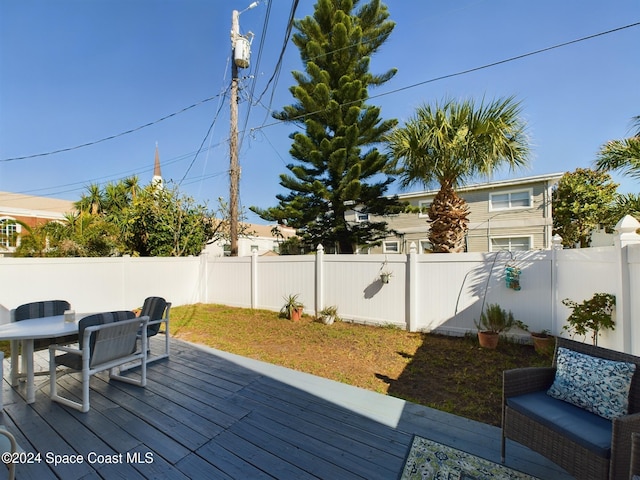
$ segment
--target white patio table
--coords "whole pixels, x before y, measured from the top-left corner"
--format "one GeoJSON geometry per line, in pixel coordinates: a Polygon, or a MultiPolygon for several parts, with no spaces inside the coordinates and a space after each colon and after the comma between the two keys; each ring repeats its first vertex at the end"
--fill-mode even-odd
{"type": "Polygon", "coordinates": [[[11,385],[15,387],[18,383],[18,379],[21,375],[19,370],[18,351],[18,340],[23,342],[23,350],[22,354],[26,364],[26,375],[27,403],[35,402],[34,343],[34,339],[64,337],[78,332],[78,321],[91,314],[76,314],[73,322],[65,322],[64,315],[53,316],[24,320],[0,325],[0,340],[11,340],[11,385]]]}

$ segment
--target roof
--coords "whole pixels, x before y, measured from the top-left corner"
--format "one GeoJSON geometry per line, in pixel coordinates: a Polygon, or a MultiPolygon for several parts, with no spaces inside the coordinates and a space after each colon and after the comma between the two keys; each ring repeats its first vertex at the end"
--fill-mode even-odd
{"type": "Polygon", "coordinates": [[[5,192],[0,192],[0,214],[5,215],[14,215],[29,216],[49,218],[61,218],[67,213],[75,211],[74,203],[73,201],[15,193],[5,192]]]}
{"type": "MultiPolygon", "coordinates": [[[[252,233],[251,237],[252,236],[269,238],[274,237],[271,230],[276,226],[274,225],[246,224],[247,231],[252,233]]],[[[278,224],[278,228],[283,238],[287,238],[292,237],[296,235],[296,231],[292,228],[279,225],[278,224]]]]}
{"type": "MultiPolygon", "coordinates": [[[[456,189],[457,192],[467,192],[476,190],[502,188],[505,187],[516,187],[531,183],[550,182],[557,182],[564,174],[564,172],[547,174],[511,179],[492,181],[463,186],[456,189]]],[[[398,194],[398,198],[403,199],[437,194],[438,189],[433,189],[407,193],[398,194]]]]}

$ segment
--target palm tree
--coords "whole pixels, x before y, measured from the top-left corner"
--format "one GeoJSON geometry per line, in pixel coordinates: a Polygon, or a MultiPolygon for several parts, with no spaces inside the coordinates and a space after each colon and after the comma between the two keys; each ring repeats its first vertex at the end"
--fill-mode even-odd
{"type": "Polygon", "coordinates": [[[129,197],[131,201],[135,201],[137,194],[141,191],[141,187],[139,181],[139,177],[136,175],[134,175],[125,179],[124,180],[124,184],[126,188],[130,195],[129,197]]]}
{"type": "Polygon", "coordinates": [[[124,182],[121,181],[117,183],[108,183],[104,188],[102,212],[109,216],[111,216],[120,212],[128,205],[129,201],[128,196],[129,192],[124,182]]]}
{"type": "Polygon", "coordinates": [[[597,170],[602,171],[609,171],[616,170],[633,178],[640,180],[640,116],[637,116],[632,119],[632,125],[636,130],[631,137],[626,139],[609,141],[599,151],[595,164],[597,170]]]}
{"type": "Polygon", "coordinates": [[[629,193],[627,194],[621,194],[617,196],[611,210],[612,222],[612,226],[625,216],[630,215],[640,221],[640,195],[629,193]]]}
{"type": "Polygon", "coordinates": [[[396,163],[401,161],[398,171],[403,187],[418,183],[428,186],[439,184],[440,188],[429,210],[430,226],[429,238],[435,252],[459,252],[464,250],[464,240],[468,227],[468,207],[465,201],[457,195],[456,189],[477,176],[488,177],[505,164],[512,169],[527,165],[529,146],[525,131],[525,125],[521,118],[521,106],[512,96],[477,106],[473,100],[456,101],[451,99],[432,105],[424,105],[418,108],[414,117],[388,135],[387,140],[396,163]]]}
{"type": "Polygon", "coordinates": [[[102,211],[104,200],[99,184],[91,184],[86,187],[87,193],[82,195],[80,200],[74,204],[77,210],[88,212],[95,216],[102,211]]]}

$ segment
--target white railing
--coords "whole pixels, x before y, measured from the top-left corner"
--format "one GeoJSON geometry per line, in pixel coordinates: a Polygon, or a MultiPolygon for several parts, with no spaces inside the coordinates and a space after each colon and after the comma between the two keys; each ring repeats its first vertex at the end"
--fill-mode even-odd
{"type": "Polygon", "coordinates": [[[617,299],[616,330],[602,334],[600,344],[640,355],[640,237],[635,232],[638,222],[627,224],[620,222],[615,246],[584,249],[519,252],[475,253],[448,255],[423,255],[413,252],[406,255],[327,255],[320,246],[315,255],[270,257],[210,258],[206,256],[181,258],[74,258],[56,259],[0,258],[0,322],[8,322],[10,309],[27,302],[48,299],[66,299],[79,312],[130,309],[140,306],[146,296],[159,295],[178,305],[202,302],[279,311],[287,295],[296,294],[303,303],[307,314],[314,315],[325,306],[336,306],[340,317],[350,321],[379,325],[393,325],[413,331],[432,331],[458,335],[475,331],[474,323],[485,304],[498,303],[536,331],[546,329],[558,335],[571,311],[561,303],[565,297],[580,302],[598,292],[613,293],[617,299]],[[508,288],[505,281],[505,268],[511,265],[521,269],[520,290],[508,288]],[[389,283],[383,283],[379,275],[383,269],[393,272],[389,283]]]}

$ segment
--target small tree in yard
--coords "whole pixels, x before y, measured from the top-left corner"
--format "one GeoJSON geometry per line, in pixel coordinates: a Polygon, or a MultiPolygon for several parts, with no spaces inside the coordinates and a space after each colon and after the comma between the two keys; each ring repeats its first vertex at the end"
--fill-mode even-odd
{"type": "Polygon", "coordinates": [[[602,225],[609,229],[613,228],[619,219],[613,219],[611,213],[616,195],[617,184],[613,182],[608,173],[579,168],[563,175],[553,192],[552,202],[554,234],[558,234],[562,237],[564,247],[574,248],[577,244],[581,248],[590,246],[592,231],[602,225]]]}
{"type": "Polygon", "coordinates": [[[572,313],[567,320],[568,324],[563,327],[564,330],[580,335],[586,335],[591,331],[593,345],[597,345],[598,336],[602,330],[615,330],[615,322],[612,315],[616,304],[616,299],[614,295],[602,293],[595,293],[593,297],[579,304],[572,300],[568,299],[564,299],[562,303],[572,309],[572,313]]]}
{"type": "Polygon", "coordinates": [[[143,256],[178,256],[199,255],[209,241],[213,238],[215,231],[215,223],[213,217],[204,205],[196,204],[192,198],[187,196],[180,196],[176,188],[160,188],[150,185],[140,192],[129,207],[124,210],[124,239],[128,253],[143,256]]]}

